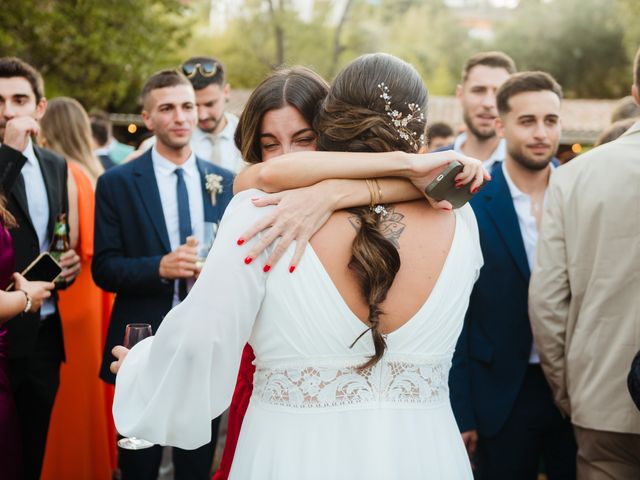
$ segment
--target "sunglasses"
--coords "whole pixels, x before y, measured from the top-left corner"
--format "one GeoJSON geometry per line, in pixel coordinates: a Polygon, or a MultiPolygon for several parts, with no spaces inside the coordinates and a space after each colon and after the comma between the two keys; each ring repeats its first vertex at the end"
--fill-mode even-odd
{"type": "Polygon", "coordinates": [[[211,77],[215,75],[218,70],[218,66],[216,62],[208,61],[200,63],[186,63],[181,66],[181,69],[185,76],[191,78],[195,76],[198,72],[204,77],[211,77]]]}

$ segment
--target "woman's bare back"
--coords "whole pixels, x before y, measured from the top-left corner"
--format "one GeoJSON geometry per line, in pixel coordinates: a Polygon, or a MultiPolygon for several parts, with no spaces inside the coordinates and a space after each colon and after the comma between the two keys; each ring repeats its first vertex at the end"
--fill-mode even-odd
{"type": "MultiPolygon", "coordinates": [[[[423,200],[389,205],[388,210],[390,214],[380,225],[383,235],[397,247],[401,260],[401,267],[382,307],[384,313],[381,317],[381,333],[389,333],[395,331],[409,321],[428,299],[442,270],[451,246],[455,231],[455,216],[448,212],[434,210],[423,200]]],[[[327,222],[313,237],[310,243],[349,309],[365,324],[368,314],[368,307],[362,294],[358,277],[347,267],[351,257],[351,246],[358,227],[358,217],[346,211],[340,211],[333,214],[327,222]]]]}

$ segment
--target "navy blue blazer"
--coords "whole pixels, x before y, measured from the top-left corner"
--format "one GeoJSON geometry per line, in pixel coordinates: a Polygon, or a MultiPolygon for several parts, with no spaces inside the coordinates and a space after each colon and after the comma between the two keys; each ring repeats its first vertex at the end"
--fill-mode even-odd
{"type": "MultiPolygon", "coordinates": [[[[96,189],[94,244],[94,256],[92,262],[92,275],[97,285],[107,291],[117,293],[108,329],[100,375],[106,382],[115,383],[115,376],[108,370],[112,360],[111,349],[116,345],[122,344],[126,325],[135,322],[150,323],[154,333],[172,305],[174,282],[161,279],[159,275],[159,266],[161,257],[171,252],[171,248],[152,162],[150,148],[145,154],[130,162],[110,169],[99,178],[96,189]]],[[[202,193],[205,221],[219,222],[233,195],[233,176],[231,172],[197,158],[196,162],[201,175],[202,193]],[[210,195],[205,186],[205,176],[208,172],[223,176],[223,192],[218,194],[215,207],[211,204],[210,195]]]]}
{"type": "Polygon", "coordinates": [[[492,181],[470,201],[477,219],[484,262],[479,278],[473,289],[463,329],[458,341],[453,359],[449,382],[452,407],[461,432],[477,429],[483,436],[492,436],[501,429],[512,409],[515,400],[521,388],[528,365],[532,342],[532,334],[528,314],[528,291],[530,271],[516,213],[508,186],[499,162],[492,170],[492,181]]]}

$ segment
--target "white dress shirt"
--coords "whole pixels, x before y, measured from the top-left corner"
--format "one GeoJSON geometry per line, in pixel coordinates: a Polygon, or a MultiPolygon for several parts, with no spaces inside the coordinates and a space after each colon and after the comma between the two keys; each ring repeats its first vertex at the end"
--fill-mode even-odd
{"type": "MultiPolygon", "coordinates": [[[[172,251],[174,251],[181,245],[180,240],[178,208],[177,197],[177,177],[175,170],[181,167],[184,171],[184,178],[189,198],[189,207],[192,231],[192,235],[199,240],[203,238],[204,228],[204,207],[200,173],[197,167],[195,156],[193,152],[184,164],[178,166],[159,154],[154,146],[152,150],[152,160],[154,172],[159,191],[166,226],[172,251]]],[[[176,280],[174,290],[173,307],[180,303],[178,292],[178,284],[176,280]]],[[[187,289],[189,290],[195,281],[194,279],[187,279],[187,289]]]]}
{"type": "MultiPolygon", "coordinates": [[[[491,155],[489,159],[483,161],[483,165],[487,171],[491,172],[491,169],[496,162],[505,160],[506,154],[506,140],[503,138],[501,138],[496,148],[491,155]]],[[[467,133],[463,132],[457,136],[454,142],[453,149],[456,152],[464,154],[462,150],[463,145],[467,139],[467,133]]]]}
{"type": "MultiPolygon", "coordinates": [[[[240,152],[235,145],[234,137],[236,128],[238,124],[238,117],[226,111],[224,114],[227,121],[225,128],[217,135],[217,141],[219,142],[221,166],[235,173],[239,172],[245,165],[240,152]]],[[[201,129],[196,128],[193,133],[191,143],[193,149],[198,157],[210,162],[213,157],[213,145],[212,134],[205,133],[201,129]]]]}
{"type": "MultiPolygon", "coordinates": [[[[29,213],[30,218],[36,232],[39,244],[40,253],[48,251],[51,239],[47,236],[47,231],[50,213],[46,187],[40,165],[36,156],[31,139],[29,139],[28,145],[22,153],[27,159],[21,171],[24,181],[29,213]]],[[[55,304],[53,299],[48,299],[43,302],[40,312],[41,319],[55,312],[55,304]]]]}
{"type": "MultiPolygon", "coordinates": [[[[517,215],[519,226],[523,241],[530,271],[532,271],[534,264],[536,247],[538,239],[538,226],[536,222],[536,218],[532,212],[532,201],[530,196],[524,193],[518,188],[510,177],[504,162],[503,161],[501,168],[510,191],[514,207],[517,215]]],[[[540,359],[535,344],[533,342],[529,359],[529,363],[536,364],[540,364],[540,359]]],[[[546,203],[547,196],[545,191],[543,203],[546,203]]],[[[550,165],[552,170],[555,168],[552,163],[550,165]]],[[[543,209],[544,205],[540,207],[543,209]]]]}

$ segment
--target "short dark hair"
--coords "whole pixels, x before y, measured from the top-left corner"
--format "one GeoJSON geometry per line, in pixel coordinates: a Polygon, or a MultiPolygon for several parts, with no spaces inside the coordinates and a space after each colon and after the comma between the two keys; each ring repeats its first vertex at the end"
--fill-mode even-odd
{"type": "Polygon", "coordinates": [[[260,145],[260,131],[262,119],[268,111],[279,109],[289,105],[298,110],[307,123],[312,126],[329,89],[327,82],[318,74],[307,68],[298,66],[278,70],[268,76],[254,89],[245,105],[235,132],[235,142],[243,157],[249,163],[259,163],[263,160],[260,145]]]}
{"type": "Polygon", "coordinates": [[[540,71],[522,72],[511,75],[503,85],[498,89],[496,97],[497,108],[500,115],[510,112],[509,99],[518,94],[527,92],[550,91],[554,93],[561,99],[562,97],[562,88],[550,74],[540,71]]]}
{"type": "Polygon", "coordinates": [[[187,85],[192,86],[186,76],[174,69],[166,69],[155,73],[144,83],[140,97],[140,98],[144,110],[145,107],[145,103],[151,91],[158,89],[177,86],[180,85],[187,85]]]}
{"type": "Polygon", "coordinates": [[[108,114],[103,111],[94,111],[89,114],[92,135],[96,143],[100,146],[104,146],[112,135],[112,124],[108,114]]]}
{"type": "Polygon", "coordinates": [[[200,70],[196,69],[194,75],[189,78],[190,81],[193,86],[194,90],[201,90],[212,84],[219,84],[221,87],[225,85],[225,73],[223,64],[218,60],[212,57],[202,56],[197,56],[190,58],[183,63],[183,65],[191,63],[192,64],[203,64],[208,62],[212,63],[216,66],[216,70],[215,74],[209,77],[203,76],[200,70]]]}
{"type": "Polygon", "coordinates": [[[0,78],[22,77],[26,79],[31,85],[37,104],[44,96],[44,82],[40,73],[32,66],[26,62],[16,57],[0,57],[0,78]]]}
{"type": "Polygon", "coordinates": [[[512,58],[503,52],[497,51],[490,51],[488,52],[481,52],[474,55],[467,60],[464,65],[462,71],[462,83],[466,82],[470,71],[475,67],[479,65],[495,68],[504,68],[510,75],[517,71],[516,65],[512,58]]]}
{"type": "Polygon", "coordinates": [[[427,131],[427,138],[429,142],[434,138],[444,138],[449,137],[454,135],[454,131],[450,125],[444,122],[436,122],[428,126],[427,131]]]}

